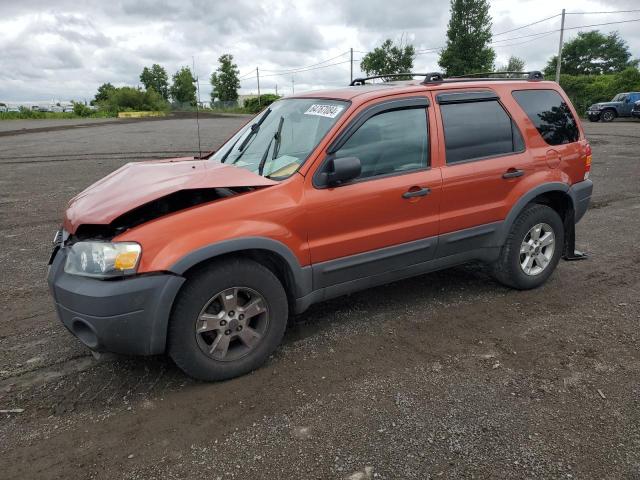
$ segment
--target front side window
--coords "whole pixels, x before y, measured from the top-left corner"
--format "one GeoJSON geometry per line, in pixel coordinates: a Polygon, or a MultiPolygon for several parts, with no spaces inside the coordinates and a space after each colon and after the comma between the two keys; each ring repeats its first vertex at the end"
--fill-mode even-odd
{"type": "Polygon", "coordinates": [[[516,152],[523,149],[522,138],[519,131],[498,101],[492,100],[466,103],[454,103],[440,105],[444,128],[447,164],[451,164],[474,160],[516,152]]]}
{"type": "Polygon", "coordinates": [[[513,97],[525,112],[544,140],[550,145],[558,145],[576,142],[580,136],[577,123],[568,105],[560,95],[555,90],[535,90],[530,90],[513,91],[513,97]]]}
{"type": "Polygon", "coordinates": [[[284,99],[271,105],[229,140],[211,157],[211,161],[217,161],[247,169],[260,175],[275,179],[282,179],[290,176],[300,167],[326,134],[348,107],[349,102],[321,99],[284,99]]]}
{"type": "Polygon", "coordinates": [[[406,172],[428,167],[428,138],[427,111],[422,107],[388,111],[376,115],[367,120],[346,142],[335,155],[337,158],[346,157],[356,157],[360,159],[361,167],[361,174],[359,178],[368,178],[383,175],[406,172]]]}

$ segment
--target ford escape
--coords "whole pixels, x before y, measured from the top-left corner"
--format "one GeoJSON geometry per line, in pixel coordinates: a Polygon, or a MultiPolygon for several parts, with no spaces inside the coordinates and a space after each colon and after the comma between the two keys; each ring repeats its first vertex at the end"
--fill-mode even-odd
{"type": "Polygon", "coordinates": [[[574,250],[574,227],[584,214],[591,198],[591,152],[573,107],[557,83],[542,80],[538,71],[521,78],[444,78],[438,74],[426,74],[424,79],[371,83],[372,78],[358,79],[343,89],[307,93],[283,99],[266,108],[215,152],[198,157],[126,164],[70,200],[61,229],[56,233],[48,280],[59,318],[68,329],[91,350],[144,355],[168,353],[182,370],[198,379],[217,380],[241,375],[261,365],[281,342],[289,315],[301,313],[314,303],[369,287],[473,261],[486,263],[500,283],[516,289],[532,289],[547,281],[561,259],[581,258],[574,250]]]}

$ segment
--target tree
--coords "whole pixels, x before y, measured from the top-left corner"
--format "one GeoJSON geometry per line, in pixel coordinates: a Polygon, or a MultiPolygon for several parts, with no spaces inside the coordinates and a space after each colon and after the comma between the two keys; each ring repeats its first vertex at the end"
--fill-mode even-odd
{"type": "Polygon", "coordinates": [[[278,95],[272,94],[263,94],[258,98],[257,96],[255,97],[245,99],[243,106],[249,113],[257,113],[275,101],[282,97],[278,95]]]}
{"type": "Polygon", "coordinates": [[[116,88],[110,83],[103,83],[98,89],[93,101],[91,103],[92,105],[106,101],[109,97],[110,93],[112,93],[116,88]]]}
{"type": "Polygon", "coordinates": [[[195,79],[191,71],[188,67],[183,67],[172,76],[173,83],[170,89],[171,96],[175,102],[182,103],[188,103],[195,106],[196,100],[196,92],[195,79]]]}
{"type": "MultiPolygon", "coordinates": [[[[413,61],[415,54],[415,50],[412,45],[394,44],[391,39],[387,39],[380,47],[376,47],[373,51],[366,54],[363,58],[360,64],[360,68],[368,75],[385,75],[397,73],[410,72],[413,67],[413,61]]],[[[385,80],[402,79],[402,77],[385,77],[385,80]]]]}
{"type": "Polygon", "coordinates": [[[166,70],[161,66],[154,63],[150,69],[145,66],[140,76],[140,80],[144,85],[146,90],[152,88],[166,100],[169,98],[169,93],[168,76],[166,70]]]}
{"type": "Polygon", "coordinates": [[[467,74],[493,70],[493,65],[495,58],[495,51],[489,46],[492,38],[491,30],[492,22],[489,13],[489,5],[488,0],[451,0],[451,17],[448,24],[446,47],[441,51],[438,63],[448,76],[458,76],[467,74]]]}
{"type": "Polygon", "coordinates": [[[159,111],[166,110],[168,107],[167,101],[162,98],[160,94],[156,92],[154,88],[150,88],[145,91],[131,87],[122,87],[120,88],[114,88],[110,93],[108,99],[101,104],[104,109],[112,112],[116,112],[129,110],[140,111],[159,111]]]}
{"type": "MultiPolygon", "coordinates": [[[[564,44],[562,51],[561,73],[571,75],[594,75],[620,72],[629,67],[634,67],[638,66],[638,60],[633,60],[626,41],[620,38],[617,32],[605,35],[596,30],[588,32],[579,32],[574,39],[564,44]]],[[[553,77],[556,71],[557,56],[553,56],[548,62],[544,72],[546,76],[553,77]]]]}
{"type": "Polygon", "coordinates": [[[240,72],[236,64],[233,63],[233,56],[230,54],[223,54],[218,60],[220,65],[216,71],[211,74],[210,81],[213,87],[211,94],[211,101],[213,103],[217,99],[221,101],[237,101],[238,97],[238,90],[240,87],[240,82],[238,77],[240,72]]]}
{"type": "Polygon", "coordinates": [[[497,71],[502,72],[520,72],[524,71],[525,67],[525,61],[517,56],[510,56],[507,64],[498,68],[497,71]]]}

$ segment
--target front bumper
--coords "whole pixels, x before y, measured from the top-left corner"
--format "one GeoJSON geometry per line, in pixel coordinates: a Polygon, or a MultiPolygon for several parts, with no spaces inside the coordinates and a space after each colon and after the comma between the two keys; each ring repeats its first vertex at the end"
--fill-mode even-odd
{"type": "Polygon", "coordinates": [[[586,113],[588,117],[595,118],[595,117],[599,117],[601,113],[601,110],[588,110],[586,113]]]}
{"type": "Polygon", "coordinates": [[[636,118],[640,118],[640,110],[633,110],[631,113],[632,116],[636,118]]]}
{"type": "Polygon", "coordinates": [[[570,188],[568,192],[573,201],[575,216],[574,220],[577,224],[584,215],[589,207],[593,189],[593,183],[590,179],[573,184],[570,188]]]}
{"type": "Polygon", "coordinates": [[[63,271],[66,255],[65,249],[61,248],[55,255],[50,266],[48,282],[55,304],[58,316],[67,329],[92,350],[124,354],[141,355],[161,354],[165,351],[168,321],[173,302],[185,278],[169,274],[143,275],[113,280],[103,280],[67,274],[63,271]]]}

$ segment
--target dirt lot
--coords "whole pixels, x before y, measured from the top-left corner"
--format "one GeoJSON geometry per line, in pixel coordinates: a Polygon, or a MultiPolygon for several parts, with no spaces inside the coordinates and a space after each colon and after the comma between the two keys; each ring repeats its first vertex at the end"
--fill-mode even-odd
{"type": "MultiPolygon", "coordinates": [[[[395,479],[404,478],[640,478],[640,272],[638,238],[640,231],[640,122],[585,124],[594,152],[593,178],[596,185],[594,204],[578,227],[578,247],[591,253],[589,261],[561,264],[549,283],[537,291],[515,292],[497,285],[479,267],[469,266],[407,280],[317,305],[300,317],[268,364],[252,374],[225,383],[205,384],[189,380],[166,358],[122,358],[98,362],[56,320],[45,284],[46,262],[52,237],[68,197],[129,160],[186,154],[196,150],[195,125],[192,119],[170,119],[10,132],[5,128],[0,138],[0,299],[0,409],[21,409],[20,413],[0,414],[0,478],[57,478],[213,478],[395,479]]],[[[247,119],[228,117],[202,120],[203,148],[214,147],[247,119]]]]}

